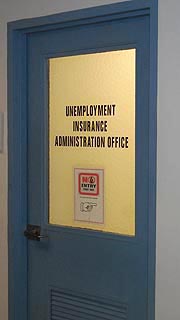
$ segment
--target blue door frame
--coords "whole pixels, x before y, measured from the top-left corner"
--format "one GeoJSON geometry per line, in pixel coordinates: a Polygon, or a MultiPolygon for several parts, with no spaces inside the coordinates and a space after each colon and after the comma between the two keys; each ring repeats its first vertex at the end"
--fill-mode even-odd
{"type": "Polygon", "coordinates": [[[125,2],[69,12],[38,18],[29,19],[12,22],[8,24],[8,130],[9,164],[8,168],[9,180],[8,200],[9,212],[9,314],[9,320],[27,320],[27,241],[22,235],[27,223],[27,125],[26,95],[27,91],[26,84],[27,75],[26,38],[29,33],[56,29],[58,27],[67,27],[82,24],[88,24],[117,19],[123,17],[140,16],[146,14],[150,15],[150,66],[149,135],[150,139],[149,144],[149,226],[148,267],[148,320],[154,320],[155,316],[155,257],[156,207],[156,141],[157,133],[156,123],[157,107],[156,103],[157,95],[157,58],[158,0],[137,0],[125,2]]]}

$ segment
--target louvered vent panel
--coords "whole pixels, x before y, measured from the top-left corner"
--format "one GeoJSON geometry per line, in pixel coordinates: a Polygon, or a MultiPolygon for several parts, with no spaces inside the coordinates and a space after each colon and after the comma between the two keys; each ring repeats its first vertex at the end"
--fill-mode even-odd
{"type": "Polygon", "coordinates": [[[73,293],[66,292],[55,289],[51,289],[51,311],[50,309],[51,320],[111,320],[127,320],[127,305],[118,303],[116,302],[94,297],[86,296],[73,293]]]}

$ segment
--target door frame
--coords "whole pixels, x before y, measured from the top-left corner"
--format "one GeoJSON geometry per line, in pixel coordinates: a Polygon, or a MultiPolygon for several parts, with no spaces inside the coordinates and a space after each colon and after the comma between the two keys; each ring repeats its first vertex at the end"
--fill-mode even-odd
{"type": "Polygon", "coordinates": [[[64,28],[78,25],[95,23],[127,17],[149,15],[150,19],[150,76],[149,117],[149,198],[148,261],[148,320],[155,320],[155,265],[156,243],[156,160],[157,138],[157,51],[158,29],[158,0],[135,0],[131,1],[123,2],[63,13],[37,18],[26,19],[8,23],[8,146],[9,150],[8,167],[8,255],[9,293],[9,320],[28,320],[27,295],[27,240],[23,236],[23,232],[27,224],[27,124],[26,95],[27,89],[26,85],[27,75],[27,71],[26,40],[29,33],[50,30],[54,30],[60,27],[64,28]]]}

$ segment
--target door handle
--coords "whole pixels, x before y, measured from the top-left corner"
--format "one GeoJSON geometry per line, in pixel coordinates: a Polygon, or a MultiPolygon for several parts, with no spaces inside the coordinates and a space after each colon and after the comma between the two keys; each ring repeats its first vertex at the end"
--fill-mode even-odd
{"type": "Polygon", "coordinates": [[[46,235],[41,234],[41,227],[36,225],[32,225],[29,224],[28,223],[27,228],[24,232],[24,236],[27,237],[28,240],[32,240],[39,241],[42,239],[47,238],[49,237],[46,235]]]}

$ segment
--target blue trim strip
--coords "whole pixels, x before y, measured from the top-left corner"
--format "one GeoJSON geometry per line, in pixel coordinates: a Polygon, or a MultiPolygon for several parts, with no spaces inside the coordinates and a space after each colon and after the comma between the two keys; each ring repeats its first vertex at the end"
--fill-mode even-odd
{"type": "Polygon", "coordinates": [[[10,31],[8,34],[8,145],[9,149],[8,182],[8,215],[9,221],[8,225],[9,271],[9,319],[17,320],[26,319],[27,315],[27,242],[22,235],[27,223],[27,181],[26,177],[27,155],[26,148],[27,144],[26,140],[27,136],[26,132],[27,128],[26,123],[26,80],[25,76],[26,60],[26,37],[22,34],[10,31]]]}
{"type": "Polygon", "coordinates": [[[145,10],[150,10],[150,39],[151,43],[150,52],[150,100],[149,129],[150,144],[149,145],[149,174],[150,176],[149,185],[149,256],[148,267],[149,271],[148,286],[149,290],[148,309],[148,320],[154,320],[155,316],[155,238],[156,212],[156,147],[157,127],[156,123],[157,113],[156,109],[157,91],[157,39],[158,19],[157,15],[158,9],[158,0],[137,0],[131,1],[68,12],[44,17],[22,20],[8,23],[8,130],[9,164],[8,170],[9,178],[9,192],[8,196],[9,216],[9,320],[27,320],[27,242],[22,235],[26,225],[27,215],[27,158],[26,147],[27,143],[26,110],[26,39],[28,32],[35,32],[45,30],[54,29],[58,26],[77,23],[89,23],[105,20],[109,20],[110,14],[112,20],[118,15],[127,14],[127,16],[145,14],[145,10]]]}
{"type": "Polygon", "coordinates": [[[29,28],[33,28],[43,26],[45,26],[46,31],[49,25],[58,24],[71,21],[71,22],[81,20],[85,20],[95,18],[101,18],[104,16],[109,16],[114,14],[121,13],[129,12],[138,10],[138,11],[146,9],[150,9],[152,6],[152,0],[134,0],[132,1],[128,1],[112,4],[83,9],[60,13],[42,17],[26,19],[16,21],[8,23],[9,27],[14,30],[20,30],[29,28]]]}
{"type": "Polygon", "coordinates": [[[150,15],[150,79],[149,116],[149,226],[148,257],[148,320],[155,320],[155,287],[156,265],[156,181],[157,171],[156,167],[157,159],[157,88],[158,52],[158,0],[152,0],[152,3],[150,15]]]}

